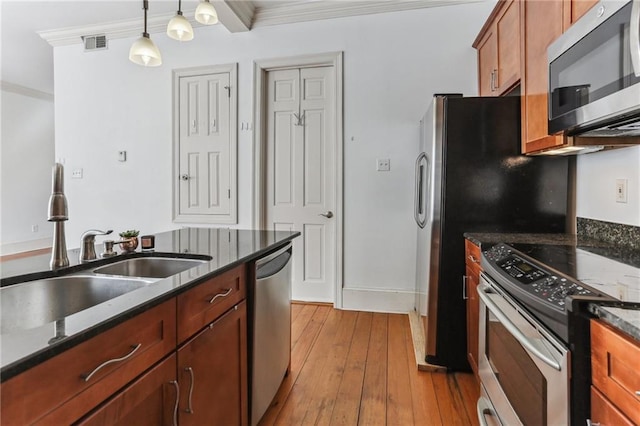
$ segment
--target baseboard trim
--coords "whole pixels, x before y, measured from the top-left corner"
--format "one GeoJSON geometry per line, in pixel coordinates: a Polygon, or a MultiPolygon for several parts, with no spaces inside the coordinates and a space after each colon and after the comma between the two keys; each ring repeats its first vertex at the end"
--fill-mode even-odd
{"type": "Polygon", "coordinates": [[[347,310],[351,310],[388,313],[400,313],[405,314],[414,309],[414,301],[415,299],[414,292],[391,290],[363,289],[353,288],[343,288],[342,295],[342,309],[347,310]]]}
{"type": "Polygon", "coordinates": [[[422,322],[419,315],[415,310],[411,310],[408,314],[409,318],[416,363],[418,370],[429,372],[446,372],[446,368],[441,366],[430,364],[425,361],[426,357],[425,351],[426,343],[422,322]]]}

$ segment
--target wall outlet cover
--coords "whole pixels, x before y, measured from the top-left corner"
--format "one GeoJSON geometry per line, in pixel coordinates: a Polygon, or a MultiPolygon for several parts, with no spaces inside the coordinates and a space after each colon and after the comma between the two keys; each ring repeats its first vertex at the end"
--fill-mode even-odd
{"type": "Polygon", "coordinates": [[[627,203],[628,201],[628,197],[627,180],[625,179],[617,179],[616,182],[616,202],[621,203],[627,203]]]}
{"type": "Polygon", "coordinates": [[[81,168],[77,169],[74,169],[72,172],[72,178],[75,179],[82,179],[83,177],[83,169],[81,168]]]}
{"type": "Polygon", "coordinates": [[[377,171],[390,171],[390,159],[377,159],[377,171]]]}

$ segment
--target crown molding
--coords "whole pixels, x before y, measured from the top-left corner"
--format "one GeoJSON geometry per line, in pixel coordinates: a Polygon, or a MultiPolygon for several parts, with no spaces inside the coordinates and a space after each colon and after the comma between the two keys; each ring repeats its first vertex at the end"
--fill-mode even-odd
{"type": "Polygon", "coordinates": [[[24,86],[12,83],[5,81],[0,81],[0,90],[34,98],[52,102],[54,101],[54,96],[53,94],[41,91],[24,86]]]}
{"type": "Polygon", "coordinates": [[[397,0],[363,1],[325,1],[305,2],[255,9],[253,27],[257,27],[335,18],[409,10],[469,3],[485,2],[489,0],[397,0]]]}
{"type": "Polygon", "coordinates": [[[251,29],[255,11],[255,7],[251,1],[210,0],[218,13],[218,17],[221,23],[232,33],[239,32],[245,32],[251,29]]]}

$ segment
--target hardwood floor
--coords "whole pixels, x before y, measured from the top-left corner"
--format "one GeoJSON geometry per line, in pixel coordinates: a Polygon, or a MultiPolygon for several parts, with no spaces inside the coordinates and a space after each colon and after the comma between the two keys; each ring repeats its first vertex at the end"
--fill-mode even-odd
{"type": "Polygon", "coordinates": [[[472,374],[459,373],[449,374],[418,371],[415,362],[408,316],[404,315],[334,310],[330,306],[302,304],[294,304],[292,312],[292,350],[291,371],[285,379],[271,405],[261,420],[260,425],[452,425],[478,425],[475,409],[480,387],[472,374]]]}

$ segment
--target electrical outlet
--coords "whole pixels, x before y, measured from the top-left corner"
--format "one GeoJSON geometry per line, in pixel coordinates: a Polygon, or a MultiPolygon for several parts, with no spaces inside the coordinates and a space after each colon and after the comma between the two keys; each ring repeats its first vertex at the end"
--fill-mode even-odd
{"type": "Polygon", "coordinates": [[[625,179],[617,179],[616,182],[616,202],[621,203],[627,203],[628,201],[627,186],[627,180],[625,179]]]}
{"type": "Polygon", "coordinates": [[[79,169],[74,169],[72,172],[72,178],[75,179],[82,179],[83,177],[83,169],[81,168],[79,169]]]}
{"type": "Polygon", "coordinates": [[[390,159],[377,159],[377,171],[390,171],[390,159]]]}

